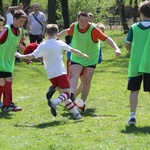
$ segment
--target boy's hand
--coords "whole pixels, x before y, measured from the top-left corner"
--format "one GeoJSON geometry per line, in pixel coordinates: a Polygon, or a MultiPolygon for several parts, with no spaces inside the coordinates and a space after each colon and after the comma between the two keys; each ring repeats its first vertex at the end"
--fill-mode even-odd
{"type": "Polygon", "coordinates": [[[85,59],[90,59],[90,57],[86,54],[85,53],[83,57],[87,58],[85,59]]]}
{"type": "Polygon", "coordinates": [[[14,56],[18,58],[20,58],[21,54],[19,52],[15,52],[14,56]]]}
{"type": "Polygon", "coordinates": [[[121,55],[121,53],[120,49],[116,49],[115,52],[115,53],[117,57],[121,55]]]}

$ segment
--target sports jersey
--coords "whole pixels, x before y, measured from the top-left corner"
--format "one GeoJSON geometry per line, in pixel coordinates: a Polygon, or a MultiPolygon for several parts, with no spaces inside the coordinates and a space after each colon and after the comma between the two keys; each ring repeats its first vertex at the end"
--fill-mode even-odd
{"type": "Polygon", "coordinates": [[[72,54],[71,57],[71,61],[81,64],[83,66],[87,66],[94,65],[98,63],[99,54],[100,44],[100,40],[105,41],[107,37],[107,35],[106,35],[99,30],[100,29],[95,28],[95,26],[89,23],[86,29],[81,30],[80,28],[79,30],[78,24],[76,21],[75,23],[71,25],[68,31],[68,35],[73,36],[72,41],[72,47],[78,49],[82,52],[87,54],[90,58],[89,60],[86,60],[76,55],[72,54]]]}
{"type": "Polygon", "coordinates": [[[8,34],[6,41],[2,44],[0,44],[0,71],[6,72],[10,72],[12,73],[14,69],[14,68],[15,59],[14,54],[16,50],[18,44],[19,45],[20,40],[22,33],[21,33],[21,29],[18,29],[20,32],[19,31],[20,34],[17,36],[13,34],[12,29],[10,25],[6,25],[5,28],[7,28],[8,34]]]}
{"type": "Polygon", "coordinates": [[[37,48],[37,49],[32,53],[34,56],[36,60],[38,57],[43,57],[44,66],[46,71],[46,73],[48,77],[48,79],[49,79],[60,76],[61,75],[66,74],[66,71],[63,60],[62,59],[63,55],[62,54],[63,50],[71,51],[71,47],[64,42],[60,40],[52,39],[48,39],[50,40],[47,40],[40,44],[37,48]]]}
{"type": "Polygon", "coordinates": [[[149,45],[150,37],[150,21],[147,22],[143,21],[144,22],[137,23],[132,25],[129,33],[126,39],[127,44],[128,43],[131,43],[131,45],[130,59],[129,63],[128,76],[131,77],[135,77],[141,75],[141,73],[150,73],[150,63],[149,59],[150,55],[149,45]]]}

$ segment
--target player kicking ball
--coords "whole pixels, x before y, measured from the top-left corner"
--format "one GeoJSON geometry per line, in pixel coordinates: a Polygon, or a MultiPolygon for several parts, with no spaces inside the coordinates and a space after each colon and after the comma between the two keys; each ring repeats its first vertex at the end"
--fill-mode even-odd
{"type": "Polygon", "coordinates": [[[35,51],[30,54],[24,55],[19,54],[21,53],[16,52],[15,55],[16,57],[24,59],[28,59],[30,60],[35,59],[39,57],[43,57],[44,66],[49,80],[54,88],[59,91],[60,95],[56,98],[57,99],[51,100],[49,96],[48,101],[48,105],[50,106],[52,115],[55,116],[57,116],[57,105],[58,105],[63,102],[64,102],[67,108],[73,115],[75,119],[80,119],[81,117],[81,115],[77,109],[74,104],[70,99],[71,92],[70,89],[70,84],[62,58],[63,55],[62,54],[63,50],[65,50],[69,51],[86,59],[89,59],[89,57],[78,50],[74,49],[61,40],[57,40],[59,31],[58,26],[55,24],[48,24],[47,26],[46,35],[48,39],[43,42],[40,44],[39,45],[35,51]]]}

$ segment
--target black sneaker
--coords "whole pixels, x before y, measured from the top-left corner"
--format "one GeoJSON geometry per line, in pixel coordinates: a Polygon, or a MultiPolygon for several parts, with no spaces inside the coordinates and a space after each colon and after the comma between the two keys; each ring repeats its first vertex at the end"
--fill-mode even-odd
{"type": "Polygon", "coordinates": [[[10,106],[2,106],[2,111],[7,111],[7,112],[11,111],[18,112],[16,111],[21,111],[23,109],[21,107],[17,106],[13,103],[11,103],[10,106]]]}
{"type": "Polygon", "coordinates": [[[136,118],[130,118],[128,122],[129,125],[134,126],[136,123],[136,118]]]}
{"type": "Polygon", "coordinates": [[[56,117],[57,115],[56,105],[53,101],[49,100],[48,101],[48,105],[50,106],[52,115],[56,117]]]}
{"type": "Polygon", "coordinates": [[[48,88],[47,94],[46,92],[46,96],[47,100],[50,100],[53,95],[56,91],[55,87],[51,86],[48,88]]]}
{"type": "Polygon", "coordinates": [[[75,97],[74,93],[71,93],[71,94],[70,98],[73,103],[75,101],[75,97]]]}

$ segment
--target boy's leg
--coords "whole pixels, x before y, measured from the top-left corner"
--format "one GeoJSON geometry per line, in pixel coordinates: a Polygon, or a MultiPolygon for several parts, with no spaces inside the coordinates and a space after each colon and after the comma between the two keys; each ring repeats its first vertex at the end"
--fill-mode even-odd
{"type": "Polygon", "coordinates": [[[4,86],[1,86],[0,84],[0,109],[2,106],[2,97],[4,86]]]}
{"type": "Polygon", "coordinates": [[[138,95],[139,91],[131,91],[130,96],[130,115],[128,123],[130,125],[135,125],[136,123],[136,111],[138,103],[138,95]]]}
{"type": "Polygon", "coordinates": [[[130,96],[130,116],[128,122],[129,125],[135,125],[136,123],[136,111],[138,103],[138,96],[142,80],[143,76],[142,78],[142,75],[140,76],[129,78],[128,83],[128,87],[127,89],[131,91],[130,96]]]}
{"type": "Polygon", "coordinates": [[[79,119],[82,118],[81,114],[79,113],[76,107],[72,101],[71,99],[67,99],[66,101],[65,99],[65,104],[69,112],[70,110],[71,114],[72,112],[75,119],[79,119]]]}
{"type": "Polygon", "coordinates": [[[4,90],[3,99],[3,103],[2,110],[5,111],[21,111],[22,109],[22,108],[15,105],[12,101],[12,82],[8,81],[5,81],[4,90]]]}
{"type": "Polygon", "coordinates": [[[51,112],[53,116],[57,116],[57,110],[56,109],[57,105],[58,105],[63,102],[67,100],[70,96],[71,95],[67,92],[63,92],[65,93],[60,94],[57,98],[51,101],[52,100],[48,100],[48,104],[51,108],[51,112]]]}

